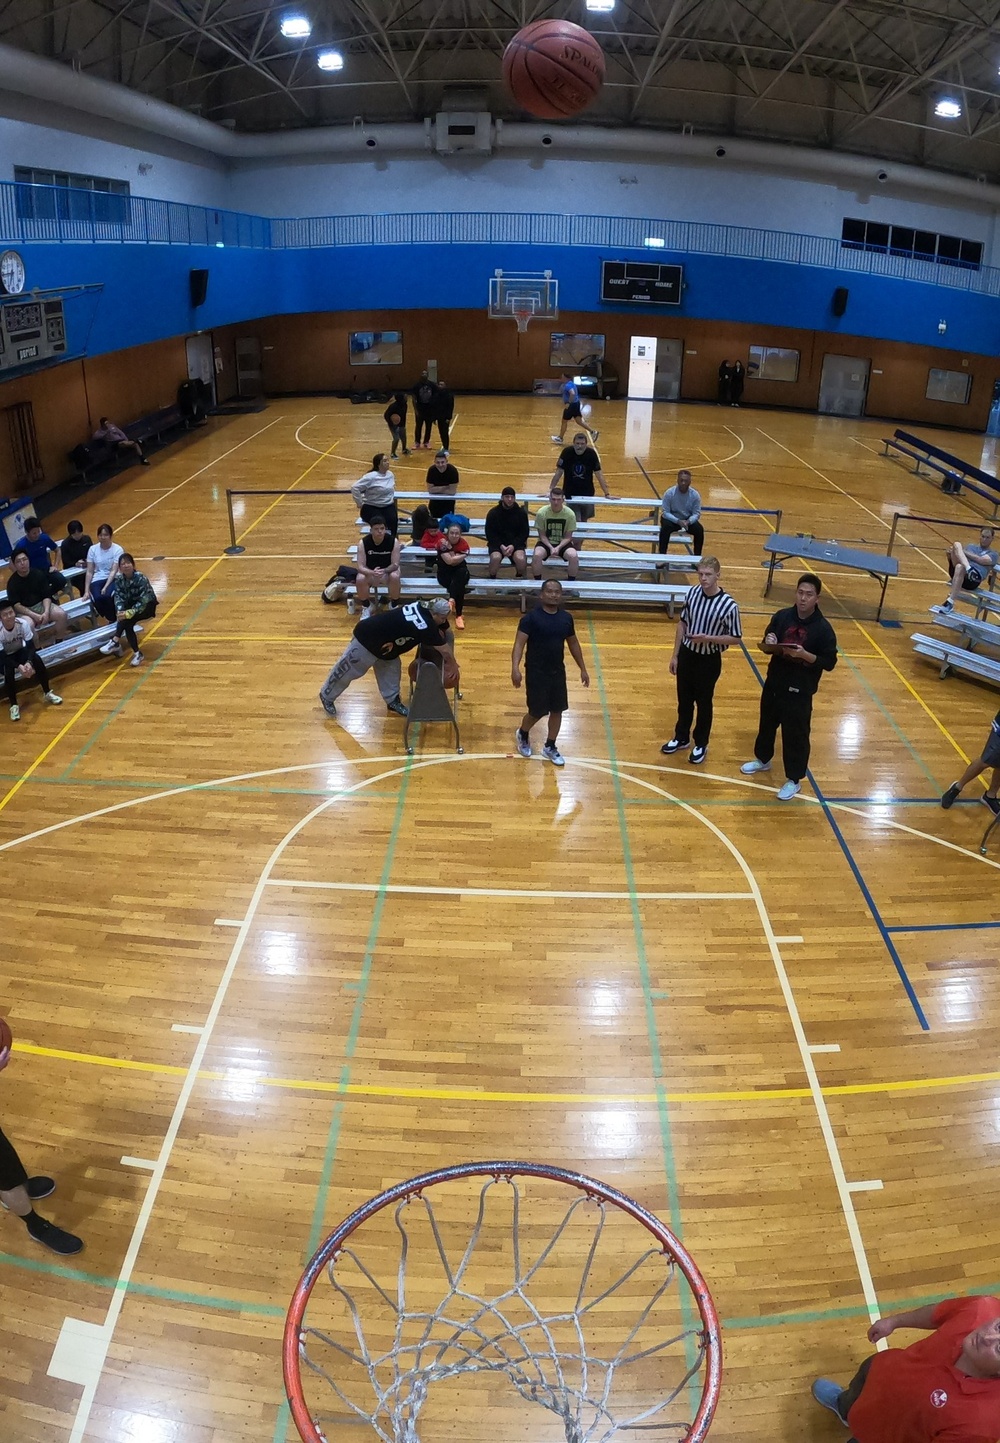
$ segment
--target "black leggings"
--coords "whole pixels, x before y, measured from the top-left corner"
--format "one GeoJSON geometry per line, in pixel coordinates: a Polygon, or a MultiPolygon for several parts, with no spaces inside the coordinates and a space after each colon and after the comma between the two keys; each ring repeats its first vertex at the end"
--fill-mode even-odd
{"type": "Polygon", "coordinates": [[[439,584],[446,589],[449,595],[454,602],[456,616],[461,616],[463,612],[464,598],[470,579],[470,575],[467,564],[463,562],[451,567],[439,559],[437,570],[437,579],[439,584]]]}
{"type": "Polygon", "coordinates": [[[365,502],[360,508],[360,516],[363,522],[369,525],[374,517],[381,516],[386,523],[386,527],[394,539],[398,536],[399,523],[397,503],[394,499],[390,502],[380,505],[365,502]]]}
{"type": "Polygon", "coordinates": [[[47,693],[51,690],[47,668],[31,643],[14,653],[4,653],[4,682],[6,698],[10,706],[16,705],[18,680],[15,675],[16,668],[29,662],[34,669],[36,679],[43,692],[47,693]]]}
{"type": "Polygon", "coordinates": [[[432,421],[433,419],[429,413],[416,409],[415,414],[415,445],[429,444],[431,437],[432,421]]]}
{"type": "MultiPolygon", "coordinates": [[[[658,552],[663,555],[667,552],[670,538],[673,534],[682,530],[681,526],[675,522],[661,519],[658,543],[658,552]]],[[[691,536],[695,549],[696,554],[702,555],[704,546],[704,529],[700,522],[690,521],[685,528],[691,536]]]]}
{"type": "Polygon", "coordinates": [[[120,640],[121,636],[124,634],[134,654],[140,650],[135,630],[135,622],[143,621],[155,615],[158,602],[154,601],[147,604],[145,608],[129,620],[117,620],[116,633],[116,640],[120,640]]]}

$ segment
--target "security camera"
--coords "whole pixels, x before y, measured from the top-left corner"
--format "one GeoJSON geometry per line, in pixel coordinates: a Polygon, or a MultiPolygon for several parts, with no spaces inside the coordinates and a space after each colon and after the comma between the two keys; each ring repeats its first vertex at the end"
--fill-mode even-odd
{"type": "Polygon", "coordinates": [[[884,170],[877,171],[877,178],[878,182],[884,184],[889,180],[888,172],[884,170]]]}
{"type": "Polygon", "coordinates": [[[720,159],[725,157],[727,153],[725,147],[719,146],[715,151],[716,157],[720,159]]]}
{"type": "Polygon", "coordinates": [[[365,142],[366,147],[371,148],[376,148],[378,143],[377,139],[373,136],[369,136],[365,142]]]}
{"type": "Polygon", "coordinates": [[[541,144],[547,147],[553,145],[553,136],[549,134],[544,134],[541,138],[541,144]]]}

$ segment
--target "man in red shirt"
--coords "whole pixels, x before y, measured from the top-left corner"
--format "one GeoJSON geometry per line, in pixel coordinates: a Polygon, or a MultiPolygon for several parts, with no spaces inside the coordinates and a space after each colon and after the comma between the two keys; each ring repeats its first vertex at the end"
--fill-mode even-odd
{"type": "Polygon", "coordinates": [[[868,1340],[876,1343],[901,1327],[929,1330],[932,1335],[904,1348],[881,1352],[866,1360],[847,1389],[828,1379],[817,1379],[812,1388],[813,1397],[853,1432],[856,1443],[996,1443],[1000,1436],[1000,1299],[976,1296],[949,1300],[879,1320],[868,1330],[868,1340]]]}

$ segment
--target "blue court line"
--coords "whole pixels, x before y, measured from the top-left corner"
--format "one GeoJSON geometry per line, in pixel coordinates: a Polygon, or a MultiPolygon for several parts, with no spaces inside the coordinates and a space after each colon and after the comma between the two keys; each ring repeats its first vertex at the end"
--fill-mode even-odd
{"type": "MultiPolygon", "coordinates": [[[[895,797],[891,798],[863,796],[828,796],[827,801],[832,804],[864,804],[882,806],[913,805],[929,805],[940,806],[940,794],[929,798],[911,797],[895,797]]],[[[979,805],[978,798],[960,798],[954,805],[979,805]]]]}
{"type": "MultiPolygon", "coordinates": [[[[859,867],[824,795],[811,770],[807,770],[807,776],[830,826],[857,883],[923,1031],[931,1031],[930,1026],[883,919],[859,867]]],[[[739,646],[762,688],[764,679],[745,643],[741,642],[739,646]]]]}
{"type": "Polygon", "coordinates": [[[886,929],[890,934],[932,932],[959,930],[980,930],[1000,928],[1000,921],[983,922],[932,924],[905,926],[893,926],[886,929]]]}

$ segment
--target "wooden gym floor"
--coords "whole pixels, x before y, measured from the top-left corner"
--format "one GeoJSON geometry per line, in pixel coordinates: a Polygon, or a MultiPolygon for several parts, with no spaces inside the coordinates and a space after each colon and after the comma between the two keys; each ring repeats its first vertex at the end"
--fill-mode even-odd
{"type": "MultiPolygon", "coordinates": [[[[242,497],[236,505],[245,554],[226,558],[225,488],[307,488],[349,484],[386,442],[379,407],[294,398],[211,426],[77,505],[88,530],[109,519],[162,598],[140,672],[105,659],[60,676],[61,711],[28,694],[17,728],[4,716],[0,834],[9,902],[2,1002],[17,1044],[0,1086],[0,1117],[32,1170],[56,1175],[60,1189],[42,1211],[84,1236],[87,1250],[67,1267],[3,1222],[2,1433],[21,1442],[276,1443],[289,1435],[278,1359],[283,1313],[307,1255],[349,1208],[383,1187],[435,1165],[510,1155],[582,1169],[630,1193],[678,1228],[706,1274],[725,1326],[726,1371],[714,1438],[789,1443],[836,1436],[807,1393],[817,1371],[844,1377],[863,1358],[868,1310],[1000,1286],[1000,1228],[988,1207],[998,1135],[995,858],[977,854],[988,814],[974,797],[944,814],[937,797],[982,747],[997,695],[914,659],[908,636],[944,594],[945,525],[906,524],[883,626],[872,621],[878,589],[866,576],[829,571],[823,601],[844,653],[816,699],[811,786],[789,805],[775,802],[780,767],[759,782],[738,775],[755,736],[762,625],[793,594],[794,565],[763,600],[762,516],[707,518],[708,542],[742,607],[749,652],[727,656],[705,769],[659,756],[673,723],[672,622],[655,610],[574,612],[594,682],[586,694],[572,675],[563,771],[511,754],[520,701],[508,683],[515,610],[470,603],[462,659],[464,757],[431,727],[409,761],[368,677],[327,720],[315,694],[354,621],[318,594],[355,532],[349,499],[242,497]]],[[[885,423],[658,404],[646,464],[658,486],[689,465],[707,505],[784,509],[784,527],[884,549],[894,510],[973,522],[976,513],[878,454],[885,423]]],[[[461,398],[452,455],[473,489],[540,486],[550,472],[555,401],[461,398]]],[[[605,468],[619,495],[644,491],[621,403],[597,406],[605,468]]],[[[401,488],[418,485],[429,457],[419,452],[397,468],[401,488]]],[[[953,448],[975,461],[981,441],[956,434],[953,448]]]]}

